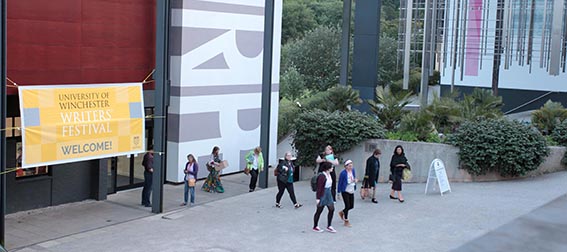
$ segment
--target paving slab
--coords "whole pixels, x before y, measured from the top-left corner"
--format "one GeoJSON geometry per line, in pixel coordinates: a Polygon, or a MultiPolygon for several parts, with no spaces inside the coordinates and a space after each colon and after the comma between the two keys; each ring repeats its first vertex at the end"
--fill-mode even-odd
{"type": "MultiPolygon", "coordinates": [[[[405,203],[388,199],[389,184],[379,184],[379,204],[372,204],[369,200],[363,201],[356,196],[355,207],[350,214],[352,228],[342,226],[335,211],[333,225],[339,233],[316,233],[311,231],[315,207],[314,195],[307,181],[295,183],[297,198],[305,206],[295,210],[286,192],[282,201],[284,209],[274,208],[276,188],[270,188],[201,203],[195,206],[175,209],[163,214],[152,215],[68,236],[64,239],[52,239],[57,243],[47,248],[32,246],[35,250],[46,251],[268,251],[348,251],[361,249],[367,251],[451,251],[500,227],[566,194],[567,172],[560,172],[533,178],[509,181],[478,183],[451,183],[452,192],[441,196],[437,194],[424,194],[425,184],[404,184],[405,203]]],[[[318,225],[325,227],[326,209],[318,225]]],[[[336,205],[337,211],[344,205],[339,201],[336,205]]],[[[203,201],[206,197],[200,193],[197,198],[203,201]]]]}

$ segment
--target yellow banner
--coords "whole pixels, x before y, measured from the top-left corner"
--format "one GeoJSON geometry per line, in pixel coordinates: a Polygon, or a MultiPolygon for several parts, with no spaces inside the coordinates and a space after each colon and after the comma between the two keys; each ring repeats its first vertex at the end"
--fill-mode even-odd
{"type": "Polygon", "coordinates": [[[22,168],[73,162],[85,160],[140,153],[145,151],[145,141],[144,132],[145,127],[142,83],[127,83],[121,84],[56,85],[50,86],[18,86],[19,90],[23,146],[22,163],[22,168]]]}

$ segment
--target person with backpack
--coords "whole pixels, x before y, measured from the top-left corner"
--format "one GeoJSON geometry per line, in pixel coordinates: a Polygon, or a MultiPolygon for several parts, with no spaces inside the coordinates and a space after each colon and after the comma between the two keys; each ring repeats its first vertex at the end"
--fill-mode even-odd
{"type": "Polygon", "coordinates": [[[338,160],[334,155],[334,151],[332,147],[333,146],[327,145],[325,148],[324,152],[317,156],[316,163],[319,164],[319,171],[317,172],[322,172],[321,168],[321,164],[327,162],[331,163],[333,167],[332,172],[331,170],[332,183],[331,190],[333,201],[336,202],[336,192],[337,194],[336,183],[337,179],[336,178],[336,174],[334,170],[335,167],[339,165],[339,161],[338,160]]]}
{"type": "Polygon", "coordinates": [[[335,233],[337,232],[332,226],[332,222],[334,211],[334,201],[331,194],[331,189],[333,182],[331,175],[333,168],[332,164],[329,162],[323,162],[320,166],[321,172],[317,175],[317,179],[316,186],[317,184],[316,197],[316,211],[314,215],[314,219],[313,232],[323,232],[323,229],[319,228],[318,224],[320,216],[326,206],[328,210],[327,222],[327,226],[326,230],[331,233],[335,233]]]}
{"type": "Polygon", "coordinates": [[[348,217],[349,211],[354,208],[354,193],[356,189],[356,183],[358,182],[352,160],[347,160],[344,164],[345,169],[341,172],[339,176],[338,187],[338,191],[341,195],[343,199],[345,207],[342,211],[339,211],[339,216],[344,222],[344,226],[351,227],[351,225],[348,217]]]}
{"type": "Polygon", "coordinates": [[[277,179],[276,178],[278,188],[278,192],[276,196],[276,207],[281,208],[280,202],[284,192],[287,189],[289,195],[296,209],[303,205],[298,203],[295,196],[293,182],[294,182],[293,175],[295,171],[295,168],[292,161],[292,155],[289,151],[285,153],[284,161],[280,162],[275,171],[277,179]]]}

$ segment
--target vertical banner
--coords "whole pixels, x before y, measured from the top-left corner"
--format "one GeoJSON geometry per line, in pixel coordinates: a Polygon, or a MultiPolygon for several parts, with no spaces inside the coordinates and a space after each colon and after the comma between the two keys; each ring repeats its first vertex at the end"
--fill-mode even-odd
{"type": "Polygon", "coordinates": [[[20,109],[22,122],[22,168],[73,162],[85,160],[140,153],[145,151],[145,140],[144,133],[145,126],[142,83],[127,83],[121,84],[54,85],[48,86],[19,86],[20,109]]]}

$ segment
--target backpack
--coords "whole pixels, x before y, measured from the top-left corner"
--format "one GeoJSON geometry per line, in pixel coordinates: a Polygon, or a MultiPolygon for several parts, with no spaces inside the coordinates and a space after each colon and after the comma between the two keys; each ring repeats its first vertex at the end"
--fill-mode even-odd
{"type": "Polygon", "coordinates": [[[316,173],[311,179],[311,188],[313,192],[316,192],[317,190],[317,181],[319,176],[322,175],[322,172],[318,172],[320,173],[316,173]]]}

